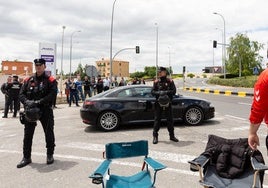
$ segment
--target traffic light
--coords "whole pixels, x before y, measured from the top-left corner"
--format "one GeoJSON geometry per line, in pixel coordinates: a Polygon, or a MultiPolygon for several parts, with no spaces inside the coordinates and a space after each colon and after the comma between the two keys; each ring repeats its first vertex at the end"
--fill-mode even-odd
{"type": "Polygon", "coordinates": [[[136,54],[139,54],[140,52],[140,47],[138,46],[136,46],[136,54]]]}
{"type": "Polygon", "coordinates": [[[213,43],[213,48],[217,48],[217,41],[214,40],[213,43]]]}
{"type": "Polygon", "coordinates": [[[183,66],[183,73],[185,73],[185,66],[183,66]]]}

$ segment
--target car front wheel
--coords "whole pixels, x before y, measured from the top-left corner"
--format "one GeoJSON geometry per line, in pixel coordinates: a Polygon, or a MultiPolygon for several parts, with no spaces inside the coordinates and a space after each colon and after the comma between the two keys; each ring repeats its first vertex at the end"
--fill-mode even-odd
{"type": "Polygon", "coordinates": [[[203,120],[204,116],[203,117],[203,112],[200,108],[196,107],[190,107],[190,109],[189,107],[185,113],[184,119],[187,124],[192,125],[196,125],[200,124],[203,120]]]}
{"type": "Polygon", "coordinates": [[[116,129],[119,125],[119,118],[117,114],[113,112],[109,111],[105,112],[103,112],[98,119],[98,127],[103,130],[106,131],[111,131],[116,129]]]}

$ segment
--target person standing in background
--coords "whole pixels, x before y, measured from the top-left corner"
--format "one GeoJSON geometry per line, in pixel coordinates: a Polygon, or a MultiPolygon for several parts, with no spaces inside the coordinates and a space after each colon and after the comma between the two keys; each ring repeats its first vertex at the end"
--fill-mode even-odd
{"type": "Polygon", "coordinates": [[[13,80],[12,83],[8,83],[6,87],[7,95],[8,96],[7,99],[5,106],[4,114],[3,118],[7,118],[8,117],[8,113],[9,107],[13,102],[14,107],[13,116],[14,118],[15,116],[16,118],[19,105],[19,95],[20,89],[22,85],[18,80],[18,76],[13,76],[13,80]]]}
{"type": "Polygon", "coordinates": [[[69,84],[70,92],[69,106],[70,108],[73,100],[74,98],[76,106],[80,107],[78,106],[80,106],[78,103],[78,95],[77,82],[74,81],[74,79],[71,79],[69,83],[67,84],[69,84]]]}
{"type": "Polygon", "coordinates": [[[95,76],[92,76],[91,81],[90,88],[91,96],[96,95],[97,94],[96,83],[95,76]]]}
{"type": "Polygon", "coordinates": [[[107,77],[106,76],[104,80],[103,78],[103,90],[105,91],[109,90],[111,82],[109,78],[107,77]]]}
{"type": "Polygon", "coordinates": [[[90,78],[89,78],[86,76],[85,76],[83,84],[84,88],[84,98],[86,98],[88,94],[88,97],[91,97],[92,94],[91,89],[91,83],[90,78]]]}
{"type": "Polygon", "coordinates": [[[97,92],[98,94],[102,92],[103,92],[103,88],[104,88],[103,84],[103,80],[102,80],[100,75],[98,75],[98,79],[96,85],[97,92]]]}
{"type": "Polygon", "coordinates": [[[83,84],[80,76],[78,74],[76,84],[77,85],[78,95],[78,99],[84,101],[85,97],[84,99],[83,87],[82,86],[83,84]]]}
{"type": "Polygon", "coordinates": [[[65,84],[65,93],[67,102],[69,105],[70,97],[70,83],[71,81],[69,77],[64,84],[65,84]]]}
{"type": "MultiPolygon", "coordinates": [[[[12,76],[8,76],[7,81],[7,82],[2,84],[1,87],[1,91],[5,96],[5,105],[7,103],[8,99],[8,93],[7,88],[6,88],[9,83],[12,83],[12,76]]],[[[10,112],[13,113],[13,103],[11,103],[9,107],[10,112]]]]}

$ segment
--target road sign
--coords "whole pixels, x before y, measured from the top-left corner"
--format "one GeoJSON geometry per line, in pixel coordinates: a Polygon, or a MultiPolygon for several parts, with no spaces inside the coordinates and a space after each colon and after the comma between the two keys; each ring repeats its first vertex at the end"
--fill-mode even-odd
{"type": "Polygon", "coordinates": [[[87,76],[91,77],[95,76],[93,77],[97,77],[98,73],[98,72],[95,66],[91,65],[90,65],[86,67],[86,72],[87,76]]]}
{"type": "Polygon", "coordinates": [[[253,73],[254,75],[258,75],[259,73],[258,68],[256,67],[253,68],[253,73]]]}

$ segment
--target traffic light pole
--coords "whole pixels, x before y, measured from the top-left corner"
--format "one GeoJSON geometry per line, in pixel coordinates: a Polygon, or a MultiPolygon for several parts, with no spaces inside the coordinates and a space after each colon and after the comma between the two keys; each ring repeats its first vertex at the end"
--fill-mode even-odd
{"type": "Polygon", "coordinates": [[[114,59],[117,55],[123,51],[128,50],[137,49],[135,48],[125,48],[123,49],[122,49],[115,53],[115,54],[112,59],[113,61],[114,59]]]}

